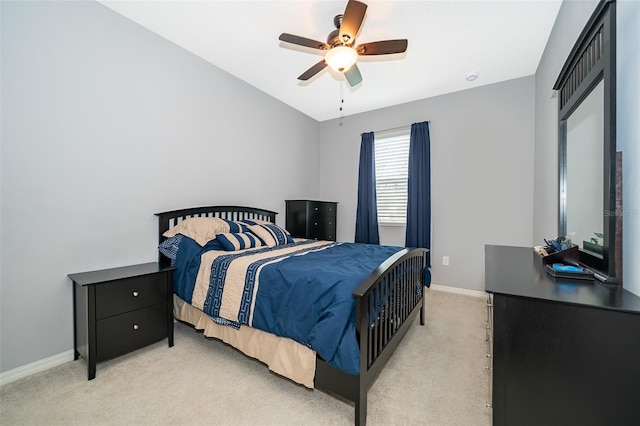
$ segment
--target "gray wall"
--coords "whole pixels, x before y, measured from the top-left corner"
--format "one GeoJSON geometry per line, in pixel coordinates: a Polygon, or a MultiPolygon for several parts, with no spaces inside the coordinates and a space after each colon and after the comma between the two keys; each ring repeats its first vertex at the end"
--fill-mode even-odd
{"type": "Polygon", "coordinates": [[[617,148],[623,151],[623,225],[624,229],[623,244],[623,287],[640,297],[640,226],[640,85],[637,80],[640,73],[640,51],[639,47],[640,33],[640,3],[636,0],[618,0],[617,5],[617,148]]]}
{"type": "Polygon", "coordinates": [[[480,291],[484,291],[484,244],[498,244],[531,246],[531,225],[533,217],[534,87],[534,77],[530,76],[501,83],[494,84],[320,123],[319,152],[320,194],[322,198],[338,202],[337,235],[339,240],[350,241],[354,239],[360,133],[377,131],[409,125],[414,122],[430,120],[432,176],[432,239],[433,283],[480,291]],[[450,266],[442,266],[442,255],[450,256],[450,266]]]}
{"type": "Polygon", "coordinates": [[[318,126],[317,122],[95,2],[2,2],[2,28],[1,263],[1,372],[72,349],[72,288],[67,273],[157,260],[155,212],[182,207],[222,203],[252,205],[284,212],[284,199],[304,195],[317,196],[318,172],[316,158],[318,126]]]}
{"type": "MultiPolygon", "coordinates": [[[[533,242],[538,245],[544,238],[556,236],[558,231],[558,116],[558,99],[552,96],[552,88],[575,42],[598,3],[594,0],[564,0],[535,76],[536,95],[535,100],[535,160],[533,242]]],[[[640,199],[640,132],[638,126],[640,95],[637,78],[640,73],[640,61],[638,47],[640,36],[640,3],[634,0],[617,0],[617,148],[623,151],[623,185],[624,213],[623,238],[623,287],[636,294],[640,295],[640,199]]]]}

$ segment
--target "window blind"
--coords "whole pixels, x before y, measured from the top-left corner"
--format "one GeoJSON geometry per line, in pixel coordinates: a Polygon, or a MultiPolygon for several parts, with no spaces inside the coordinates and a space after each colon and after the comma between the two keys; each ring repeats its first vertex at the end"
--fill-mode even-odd
{"type": "Polygon", "coordinates": [[[406,219],[408,183],[408,159],[410,135],[406,134],[386,137],[376,137],[374,145],[375,153],[376,188],[378,222],[382,225],[406,225],[406,219]]]}

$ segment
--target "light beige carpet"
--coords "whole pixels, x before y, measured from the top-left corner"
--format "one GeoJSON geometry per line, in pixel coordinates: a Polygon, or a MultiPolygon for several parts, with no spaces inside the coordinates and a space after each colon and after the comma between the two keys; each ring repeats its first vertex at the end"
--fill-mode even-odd
{"type": "MultiPolygon", "coordinates": [[[[208,340],[188,326],[178,323],[175,328],[175,347],[168,348],[166,340],[116,359],[98,364],[96,380],[86,381],[86,363],[82,358],[3,386],[0,390],[0,424],[5,425],[349,425],[354,423],[354,407],[349,403],[319,391],[309,390],[272,373],[262,364],[215,340],[208,340]]],[[[369,391],[367,425],[490,425],[491,413],[486,406],[488,387],[486,357],[484,299],[440,291],[427,290],[427,325],[414,324],[369,391]]]]}

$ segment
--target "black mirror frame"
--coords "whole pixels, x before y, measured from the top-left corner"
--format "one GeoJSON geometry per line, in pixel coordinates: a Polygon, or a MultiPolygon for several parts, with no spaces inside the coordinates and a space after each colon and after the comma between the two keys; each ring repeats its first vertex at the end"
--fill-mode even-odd
{"type": "Polygon", "coordinates": [[[567,179],[566,160],[566,123],[568,118],[591,92],[601,80],[604,84],[604,123],[603,226],[604,234],[602,259],[580,249],[580,263],[593,270],[598,278],[608,284],[621,284],[622,273],[621,240],[622,217],[616,213],[621,210],[617,205],[616,172],[618,168],[616,150],[616,15],[615,0],[601,0],[581,33],[568,58],[553,88],[558,91],[559,109],[559,220],[558,225],[559,235],[566,235],[566,183],[567,179]]]}

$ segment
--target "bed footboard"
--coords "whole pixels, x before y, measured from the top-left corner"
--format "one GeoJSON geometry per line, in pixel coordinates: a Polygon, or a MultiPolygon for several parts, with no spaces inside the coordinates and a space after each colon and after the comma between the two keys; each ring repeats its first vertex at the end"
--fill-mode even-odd
{"type": "Polygon", "coordinates": [[[385,361],[391,355],[386,349],[391,346],[396,347],[399,339],[394,339],[396,335],[405,333],[408,327],[403,327],[406,321],[414,318],[410,315],[419,307],[421,311],[421,324],[424,324],[423,295],[424,273],[427,249],[405,249],[386,261],[353,292],[356,302],[357,330],[359,334],[361,354],[360,371],[377,373],[381,367],[377,363],[378,359],[384,357],[385,361]]]}
{"type": "Polygon", "coordinates": [[[355,402],[355,425],[366,425],[367,399],[367,392],[370,385],[382,369],[419,313],[422,326],[425,322],[424,297],[425,272],[428,249],[417,248],[403,250],[388,259],[382,264],[353,291],[356,305],[356,325],[360,347],[360,374],[356,376],[339,371],[318,358],[316,369],[316,388],[330,391],[355,402]]]}

